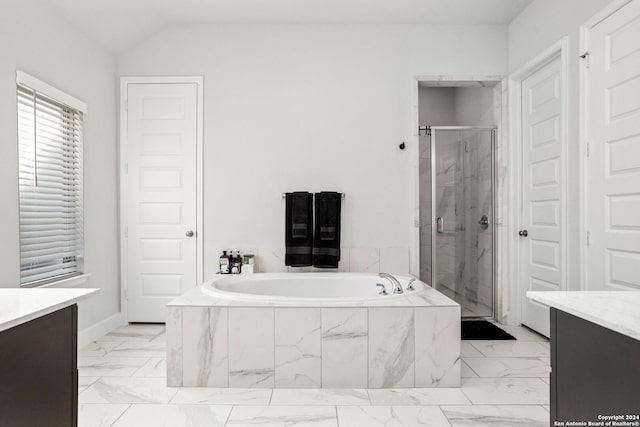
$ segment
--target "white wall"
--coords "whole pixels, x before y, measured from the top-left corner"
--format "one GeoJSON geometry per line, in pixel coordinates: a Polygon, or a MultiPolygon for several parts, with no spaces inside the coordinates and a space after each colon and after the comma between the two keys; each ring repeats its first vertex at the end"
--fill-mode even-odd
{"type": "Polygon", "coordinates": [[[196,28],[176,28],[155,35],[119,57],[119,75],[205,75],[205,278],[216,271],[218,251],[226,247],[283,247],[284,203],[279,194],[288,190],[338,190],[346,193],[343,211],[343,245],[353,247],[413,247],[414,207],[413,168],[417,167],[417,150],[411,146],[414,133],[415,76],[454,74],[506,74],[506,28],[501,26],[343,25],[225,25],[196,28]],[[409,146],[407,150],[399,151],[398,144],[404,140],[409,146]]]}
{"type": "MultiPolygon", "coordinates": [[[[613,0],[535,0],[519,15],[510,23],[508,31],[509,71],[513,72],[567,34],[570,38],[570,56],[574,65],[578,62],[577,60],[579,45],[579,27],[590,17],[610,3],[613,0]]],[[[577,67],[574,66],[575,76],[577,76],[577,67]]]]}
{"type": "Polygon", "coordinates": [[[579,53],[579,27],[594,14],[609,4],[612,0],[536,0],[509,24],[509,71],[513,73],[563,37],[568,36],[569,95],[568,126],[569,135],[568,146],[569,151],[568,174],[568,198],[569,232],[567,249],[568,259],[568,290],[580,290],[580,265],[579,190],[580,186],[579,177],[580,146],[579,135],[579,53]]]}
{"type": "Polygon", "coordinates": [[[96,296],[80,304],[79,330],[119,312],[119,284],[116,179],[117,181],[115,99],[116,93],[115,58],[71,26],[55,11],[35,0],[8,0],[3,2],[0,17],[0,132],[0,169],[3,173],[0,183],[2,199],[0,206],[0,287],[19,287],[19,233],[16,107],[15,71],[22,70],[88,103],[89,111],[85,118],[84,136],[85,200],[85,270],[92,274],[86,286],[100,288],[101,292],[96,296]]]}

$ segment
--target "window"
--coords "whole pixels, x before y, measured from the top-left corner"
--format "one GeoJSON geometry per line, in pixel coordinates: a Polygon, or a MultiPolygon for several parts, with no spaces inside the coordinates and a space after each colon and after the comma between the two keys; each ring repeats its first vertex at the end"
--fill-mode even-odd
{"type": "Polygon", "coordinates": [[[72,97],[22,72],[17,72],[18,143],[19,147],[19,198],[21,286],[35,286],[83,273],[83,182],[82,151],[83,117],[86,110],[86,105],[72,97]]]}

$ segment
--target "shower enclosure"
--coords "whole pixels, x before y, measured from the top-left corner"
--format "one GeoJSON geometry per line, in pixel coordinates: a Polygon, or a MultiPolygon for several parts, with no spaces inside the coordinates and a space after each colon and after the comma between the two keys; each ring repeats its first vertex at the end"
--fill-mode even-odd
{"type": "Polygon", "coordinates": [[[494,157],[495,127],[433,126],[424,128],[425,135],[420,138],[420,245],[421,279],[460,304],[463,317],[494,317],[494,157]]]}

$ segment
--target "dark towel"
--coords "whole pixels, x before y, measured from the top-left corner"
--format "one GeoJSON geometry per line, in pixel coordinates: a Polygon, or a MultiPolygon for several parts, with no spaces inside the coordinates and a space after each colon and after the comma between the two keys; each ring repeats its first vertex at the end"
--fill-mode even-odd
{"type": "Polygon", "coordinates": [[[310,266],[312,263],[313,227],[313,194],[306,192],[286,193],[285,237],[286,250],[285,259],[285,265],[298,267],[305,266],[310,266]]]}
{"type": "Polygon", "coordinates": [[[337,268],[340,258],[340,233],[341,211],[341,194],[336,192],[322,192],[315,194],[315,232],[313,244],[313,266],[321,268],[337,268]]]}

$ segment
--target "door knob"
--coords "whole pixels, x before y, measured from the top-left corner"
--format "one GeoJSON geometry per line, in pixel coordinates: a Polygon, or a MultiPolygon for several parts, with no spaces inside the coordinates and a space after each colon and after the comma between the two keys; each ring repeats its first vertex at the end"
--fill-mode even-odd
{"type": "Polygon", "coordinates": [[[189,230],[185,233],[186,237],[193,237],[194,235],[194,231],[190,230],[189,230]]]}
{"type": "Polygon", "coordinates": [[[528,232],[526,229],[524,230],[519,231],[518,235],[522,237],[526,237],[528,236],[528,232]]]}

